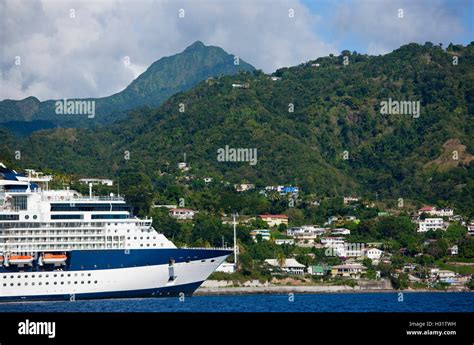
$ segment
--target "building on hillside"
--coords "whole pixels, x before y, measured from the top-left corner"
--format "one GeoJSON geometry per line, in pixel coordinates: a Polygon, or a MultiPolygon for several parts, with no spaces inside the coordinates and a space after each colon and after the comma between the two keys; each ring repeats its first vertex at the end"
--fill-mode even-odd
{"type": "Polygon", "coordinates": [[[294,245],[295,242],[294,239],[276,239],[275,238],[274,243],[278,245],[283,245],[285,244],[290,245],[294,245]]]}
{"type": "Polygon", "coordinates": [[[203,179],[206,184],[211,183],[213,180],[213,178],[209,177],[204,177],[203,179]]]}
{"type": "Polygon", "coordinates": [[[427,231],[440,229],[445,230],[446,228],[444,222],[442,218],[427,218],[419,221],[418,226],[418,232],[427,232],[427,231]]]}
{"type": "Polygon", "coordinates": [[[352,264],[346,264],[333,266],[331,270],[331,275],[334,277],[342,277],[359,278],[362,273],[363,273],[365,269],[363,265],[356,263],[352,264]]]}
{"type": "Polygon", "coordinates": [[[113,186],[113,180],[109,179],[91,178],[81,178],[83,179],[79,179],[79,183],[90,185],[88,184],[96,185],[100,185],[113,186]]]}
{"type": "Polygon", "coordinates": [[[235,184],[234,187],[237,192],[243,192],[254,189],[255,187],[255,185],[253,184],[247,183],[244,183],[240,184],[235,184]]]}
{"type": "Polygon", "coordinates": [[[474,221],[472,221],[468,224],[467,229],[468,227],[468,234],[472,236],[474,236],[474,221]]]}
{"type": "Polygon", "coordinates": [[[456,282],[455,276],[456,278],[456,273],[452,271],[448,270],[439,270],[438,273],[437,278],[440,282],[449,283],[451,284],[456,282]]]}
{"type": "Polygon", "coordinates": [[[458,245],[453,245],[452,247],[448,248],[448,253],[452,256],[458,255],[459,253],[458,245]]]}
{"type": "Polygon", "coordinates": [[[273,81],[279,81],[283,78],[280,77],[272,76],[269,78],[273,81]]]}
{"type": "Polygon", "coordinates": [[[170,209],[169,214],[172,217],[179,220],[190,220],[194,218],[196,211],[190,209],[182,208],[172,208],[174,209],[170,209]]]}
{"type": "Polygon", "coordinates": [[[350,230],[345,228],[337,228],[330,230],[332,235],[336,236],[341,235],[350,235],[350,230]]]}
{"type": "Polygon", "coordinates": [[[352,203],[354,202],[358,202],[359,200],[359,198],[354,196],[348,196],[343,198],[343,203],[346,204],[352,203]]]}
{"type": "Polygon", "coordinates": [[[229,263],[225,261],[214,271],[219,272],[230,273],[234,273],[235,271],[235,266],[233,263],[229,263]]]}
{"type": "Polygon", "coordinates": [[[332,268],[331,266],[317,265],[310,265],[312,266],[308,266],[307,270],[309,274],[317,276],[324,276],[330,273],[332,268]]]}
{"type": "Polygon", "coordinates": [[[420,214],[424,213],[432,216],[443,217],[450,217],[454,215],[454,210],[450,208],[438,208],[431,206],[424,206],[418,210],[418,214],[420,214]]]}
{"type": "Polygon", "coordinates": [[[178,169],[182,171],[188,171],[190,169],[189,165],[185,162],[179,162],[178,165],[178,169]]]}
{"type": "Polygon", "coordinates": [[[258,217],[264,221],[271,227],[278,226],[282,224],[286,225],[287,227],[288,223],[288,216],[283,214],[278,214],[274,215],[268,214],[262,214],[258,216],[258,217]]]}
{"type": "Polygon", "coordinates": [[[374,261],[379,261],[382,256],[384,252],[384,251],[381,250],[377,248],[365,248],[364,251],[364,256],[374,261]]]}
{"type": "Polygon", "coordinates": [[[154,203],[153,208],[162,208],[173,209],[177,208],[177,205],[175,204],[155,204],[154,203]]]}
{"type": "Polygon", "coordinates": [[[283,271],[289,274],[299,275],[303,275],[305,271],[306,266],[298,262],[296,259],[291,258],[289,259],[284,259],[284,261],[280,263],[279,260],[275,259],[266,259],[265,262],[271,266],[280,268],[283,271]]]}
{"type": "Polygon", "coordinates": [[[319,236],[320,236],[326,232],[326,229],[322,228],[317,228],[313,226],[309,225],[304,225],[300,227],[295,227],[287,230],[287,235],[295,238],[295,240],[300,240],[298,241],[307,240],[313,241],[319,236]]]}
{"type": "Polygon", "coordinates": [[[270,230],[266,229],[255,229],[250,232],[250,234],[252,238],[256,243],[257,241],[257,236],[260,235],[263,241],[264,240],[270,240],[271,236],[271,234],[270,230]]]}

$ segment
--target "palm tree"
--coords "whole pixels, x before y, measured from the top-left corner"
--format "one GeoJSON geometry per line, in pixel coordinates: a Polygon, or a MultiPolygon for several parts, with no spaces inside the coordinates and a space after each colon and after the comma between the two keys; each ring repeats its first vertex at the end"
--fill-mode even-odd
{"type": "Polygon", "coordinates": [[[285,264],[286,260],[285,256],[283,252],[279,252],[276,259],[277,259],[277,261],[280,267],[283,267],[285,264]]]}

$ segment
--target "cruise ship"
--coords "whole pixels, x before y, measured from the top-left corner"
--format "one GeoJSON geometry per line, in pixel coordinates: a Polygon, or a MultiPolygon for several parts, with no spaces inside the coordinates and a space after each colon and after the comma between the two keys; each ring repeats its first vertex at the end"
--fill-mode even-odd
{"type": "Polygon", "coordinates": [[[228,248],[178,248],[162,234],[152,228],[152,219],[140,219],[133,216],[129,207],[121,196],[94,196],[90,184],[89,195],[85,196],[73,190],[49,190],[50,177],[29,169],[22,175],[0,163],[0,301],[51,300],[68,300],[106,298],[190,296],[200,285],[233,251],[228,248]]]}

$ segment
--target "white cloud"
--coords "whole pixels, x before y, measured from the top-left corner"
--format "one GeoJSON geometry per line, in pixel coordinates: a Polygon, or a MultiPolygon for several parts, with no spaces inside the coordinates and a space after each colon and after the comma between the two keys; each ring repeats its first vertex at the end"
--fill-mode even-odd
{"type": "Polygon", "coordinates": [[[150,65],[161,57],[176,54],[198,39],[208,45],[219,46],[267,72],[272,72],[278,67],[295,65],[310,59],[341,51],[334,42],[327,42],[316,34],[330,27],[341,36],[351,34],[360,36],[367,40],[368,53],[385,53],[403,44],[413,41],[440,40],[462,29],[453,13],[445,13],[441,2],[433,0],[426,2],[398,1],[373,1],[337,3],[333,7],[337,14],[316,16],[297,0],[274,1],[266,0],[253,1],[249,0],[230,1],[208,0],[182,1],[141,0],[135,1],[26,1],[0,0],[0,39],[2,50],[0,58],[0,99],[21,99],[32,95],[41,99],[107,96],[123,89],[150,65]],[[400,2],[405,9],[405,18],[401,20],[395,16],[400,2]],[[21,56],[21,66],[14,66],[15,56],[21,56]],[[288,18],[289,8],[294,9],[295,18],[288,18]],[[179,19],[178,12],[183,7],[186,16],[179,19]],[[130,64],[124,64],[124,56],[130,57],[130,64]],[[70,17],[71,9],[75,10],[75,18],[70,17]]]}
{"type": "Polygon", "coordinates": [[[0,98],[19,99],[33,95],[42,100],[67,97],[96,97],[109,95],[123,89],[152,63],[164,56],[176,54],[195,41],[200,40],[206,44],[219,46],[267,72],[273,71],[279,67],[297,64],[305,60],[337,51],[334,47],[324,42],[311,31],[317,20],[297,1],[278,2],[268,1],[192,1],[176,2],[154,1],[106,1],[96,2],[70,1],[66,2],[50,1],[37,2],[4,0],[0,3],[4,29],[0,37],[3,50],[0,62],[2,68],[0,98]],[[14,56],[21,56],[21,66],[14,66],[14,56]],[[295,18],[288,18],[289,7],[295,9],[295,18]],[[185,9],[185,17],[180,19],[177,12],[181,8],[185,9]],[[130,57],[130,65],[123,63],[125,55],[130,57]],[[75,18],[70,17],[71,9],[75,10],[75,18]]]}

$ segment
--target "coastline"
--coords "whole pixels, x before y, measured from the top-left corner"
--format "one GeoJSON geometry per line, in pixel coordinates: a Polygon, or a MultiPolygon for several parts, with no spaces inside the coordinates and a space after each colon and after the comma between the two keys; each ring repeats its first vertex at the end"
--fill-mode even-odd
{"type": "Polygon", "coordinates": [[[193,295],[198,296],[229,295],[265,294],[287,294],[291,293],[304,294],[321,294],[366,293],[440,293],[470,292],[472,291],[464,288],[453,288],[444,290],[426,289],[412,289],[398,290],[384,286],[382,287],[371,287],[357,286],[353,287],[346,285],[270,285],[250,286],[207,286],[204,284],[195,291],[193,295]]]}

